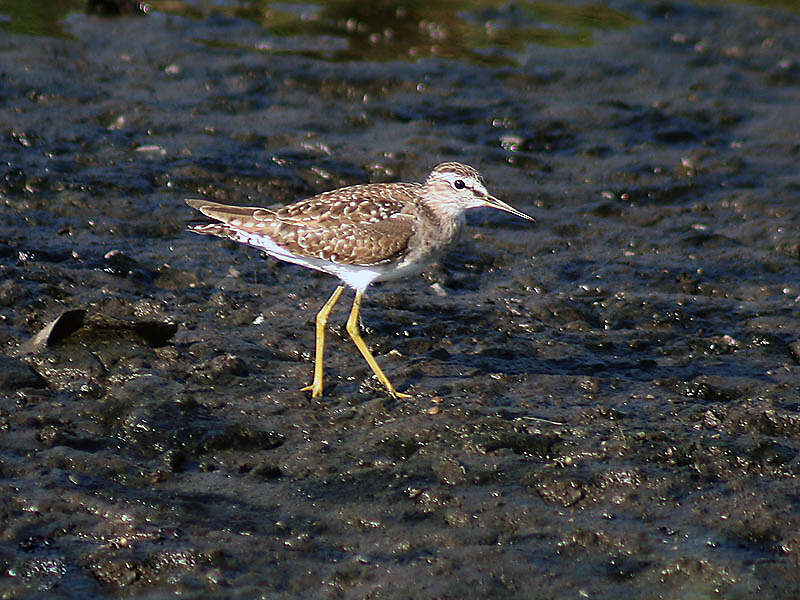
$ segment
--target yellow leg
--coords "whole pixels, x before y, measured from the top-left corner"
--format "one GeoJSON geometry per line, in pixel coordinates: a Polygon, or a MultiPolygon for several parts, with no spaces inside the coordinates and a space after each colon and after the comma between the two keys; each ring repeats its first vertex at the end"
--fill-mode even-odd
{"type": "Polygon", "coordinates": [[[375,359],[360,335],[359,328],[359,320],[360,308],[363,292],[359,290],[357,290],[350,314],[346,324],[346,330],[368,364],[378,379],[387,389],[390,395],[395,398],[411,398],[412,395],[397,392],[377,363],[375,359]]]}
{"type": "Polygon", "coordinates": [[[301,389],[301,391],[312,391],[312,399],[323,396],[323,363],[325,339],[325,334],[329,315],[344,290],[344,286],[338,286],[325,304],[316,315],[316,332],[315,355],[314,374],[312,384],[301,389]]]}

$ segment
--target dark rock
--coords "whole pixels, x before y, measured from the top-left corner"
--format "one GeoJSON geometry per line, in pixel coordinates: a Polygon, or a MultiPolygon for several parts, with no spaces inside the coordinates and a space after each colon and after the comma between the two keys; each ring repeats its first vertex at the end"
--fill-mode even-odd
{"type": "Polygon", "coordinates": [[[0,355],[0,389],[11,391],[26,387],[35,388],[44,388],[46,384],[45,380],[33,369],[21,360],[0,355]]]}

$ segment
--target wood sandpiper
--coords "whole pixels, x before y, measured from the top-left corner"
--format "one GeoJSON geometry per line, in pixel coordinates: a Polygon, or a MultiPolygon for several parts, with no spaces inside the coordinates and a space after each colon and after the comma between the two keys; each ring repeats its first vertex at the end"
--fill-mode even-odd
{"type": "MultiPolygon", "coordinates": [[[[190,227],[190,231],[229,239],[256,247],[274,258],[334,275],[355,291],[355,297],[346,325],[346,330],[375,375],[394,399],[412,397],[397,391],[383,372],[360,335],[359,319],[362,296],[372,282],[391,280],[419,272],[442,254],[446,247],[457,239],[465,222],[465,210],[489,206],[531,221],[535,220],[489,194],[479,173],[472,167],[455,162],[446,162],[436,166],[423,183],[383,183],[358,185],[332,190],[281,208],[237,207],[196,199],[186,199],[187,204],[218,222],[190,227]]],[[[313,382],[301,390],[311,391],[313,399],[323,395],[323,362],[326,328],[329,315],[345,288],[340,284],[316,316],[316,343],[313,382]]]]}

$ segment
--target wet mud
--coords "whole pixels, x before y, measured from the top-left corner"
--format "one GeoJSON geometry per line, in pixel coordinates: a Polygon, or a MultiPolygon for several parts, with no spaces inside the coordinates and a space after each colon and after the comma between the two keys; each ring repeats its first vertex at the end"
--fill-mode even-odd
{"type": "Polygon", "coordinates": [[[4,2],[0,54],[0,589],[3,598],[620,598],[795,598],[800,596],[800,103],[800,15],[790,5],[612,1],[601,4],[485,3],[459,11],[446,1],[367,14],[350,5],[152,3],[149,11],[107,18],[66,3],[51,22],[4,2]],[[371,181],[418,180],[442,160],[459,160],[480,168],[492,193],[538,219],[535,225],[492,211],[470,213],[467,235],[445,258],[418,277],[373,287],[363,307],[365,338],[391,380],[410,400],[389,399],[343,331],[347,301],[332,313],[326,360],[326,396],[315,401],[299,389],[311,379],[315,313],[336,286],[334,278],[264,258],[254,249],[188,233],[185,226],[202,220],[182,201],[189,196],[242,205],[284,203],[338,186],[371,181]]]}

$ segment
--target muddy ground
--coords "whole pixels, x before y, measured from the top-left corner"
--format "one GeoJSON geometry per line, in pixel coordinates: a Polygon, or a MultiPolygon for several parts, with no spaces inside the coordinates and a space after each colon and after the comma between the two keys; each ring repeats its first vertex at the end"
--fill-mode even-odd
{"type": "Polygon", "coordinates": [[[0,595],[4,598],[621,598],[800,598],[800,33],[800,16],[790,3],[770,8],[749,4],[610,1],[601,4],[483,3],[456,12],[451,2],[390,4],[371,14],[354,3],[283,5],[154,2],[148,16],[100,17],[68,3],[44,17],[3,1],[0,64],[0,595]],[[315,313],[336,285],[334,278],[261,257],[258,251],[185,231],[199,217],[182,200],[189,196],[242,204],[284,203],[344,184],[419,179],[443,159],[478,166],[494,194],[538,218],[535,225],[490,210],[471,213],[466,237],[447,257],[418,277],[374,287],[364,307],[365,338],[406,401],[388,399],[343,330],[348,301],[334,311],[329,336],[326,397],[315,401],[299,389],[311,381],[315,313]]]}

